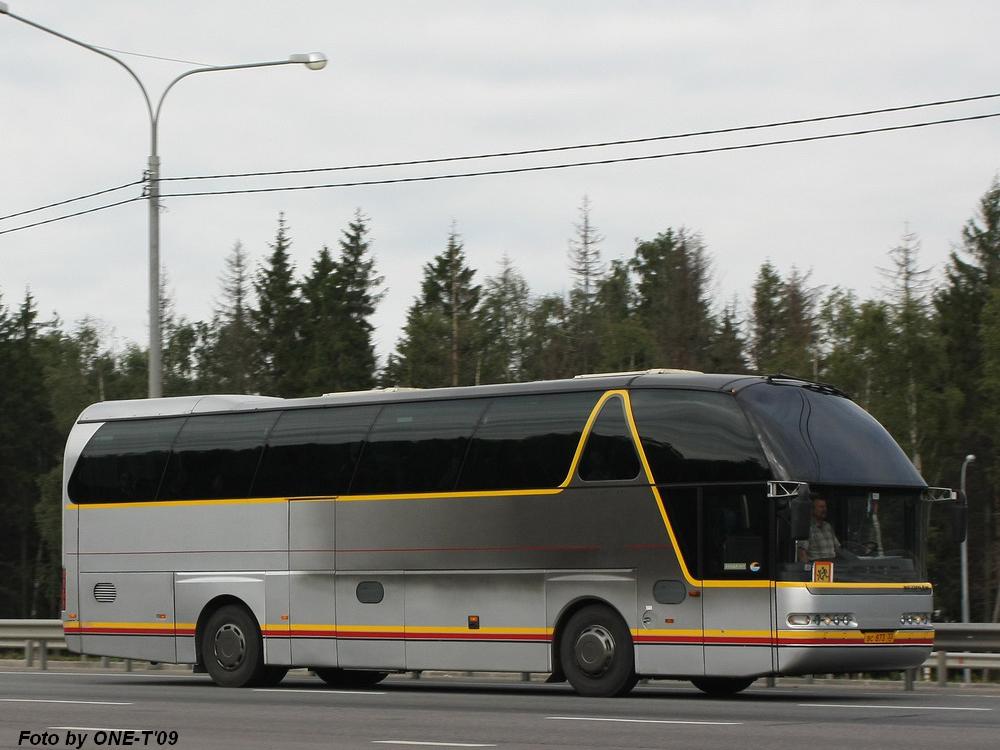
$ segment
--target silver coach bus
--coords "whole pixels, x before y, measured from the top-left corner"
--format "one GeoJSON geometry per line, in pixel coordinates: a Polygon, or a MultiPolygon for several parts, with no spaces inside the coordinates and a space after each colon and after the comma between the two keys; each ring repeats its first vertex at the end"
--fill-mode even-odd
{"type": "Polygon", "coordinates": [[[212,396],[98,403],[82,412],[67,441],[64,478],[64,623],[67,643],[74,652],[193,664],[224,686],[277,684],[290,667],[308,667],[332,686],[372,686],[391,672],[435,669],[550,672],[585,695],[623,695],[643,676],[685,678],[712,695],[738,692],[759,676],[892,670],[920,665],[932,650],[932,591],[926,575],[926,533],[930,502],[954,496],[928,487],[888,433],[865,411],[831,387],[788,378],[652,371],[547,382],[420,391],[351,393],[296,400],[243,396],[212,396]]]}

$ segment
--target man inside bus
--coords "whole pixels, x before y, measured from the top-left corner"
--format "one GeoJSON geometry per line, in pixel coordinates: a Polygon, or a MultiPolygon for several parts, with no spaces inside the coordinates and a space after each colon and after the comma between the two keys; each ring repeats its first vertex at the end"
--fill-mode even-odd
{"type": "Polygon", "coordinates": [[[810,562],[818,560],[833,560],[841,549],[841,545],[832,526],[827,520],[827,503],[826,499],[815,494],[812,499],[812,516],[808,541],[799,550],[799,560],[805,562],[810,562]]]}

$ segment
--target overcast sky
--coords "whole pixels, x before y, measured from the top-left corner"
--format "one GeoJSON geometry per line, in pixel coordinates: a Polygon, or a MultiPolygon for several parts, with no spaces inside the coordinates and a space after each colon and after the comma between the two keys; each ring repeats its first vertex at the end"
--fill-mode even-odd
{"type": "MultiPolygon", "coordinates": [[[[323,51],[331,63],[319,73],[292,66],[201,75],[182,81],[166,101],[159,134],[163,177],[305,168],[456,155],[644,137],[1000,92],[1000,2],[500,2],[180,2],[9,0],[10,11],[95,45],[216,65],[278,59],[296,52],[323,51]]],[[[453,220],[480,277],[493,273],[506,252],[539,294],[567,289],[566,249],[583,195],[590,197],[605,259],[630,256],[637,240],[681,224],[701,233],[714,259],[714,294],[720,306],[737,294],[746,306],[754,274],[767,258],[781,270],[811,270],[814,285],[854,287],[862,296],[879,294],[878,271],[907,226],[921,237],[923,263],[939,270],[1000,166],[1000,119],[772,148],[463,180],[264,194],[169,199],[162,217],[162,257],[179,312],[194,320],[210,317],[225,256],[239,239],[257,264],[265,255],[282,210],[291,229],[293,262],[304,272],[322,244],[334,246],[356,207],[370,216],[375,255],[388,291],[375,319],[379,355],[391,352],[426,262],[443,249],[453,220]]],[[[150,125],[137,85],[115,63],[0,15],[0,216],[139,179],[146,165],[150,125]]],[[[68,325],[88,314],[102,320],[118,343],[147,340],[147,207],[136,203],[0,237],[0,291],[9,306],[30,286],[44,314],[56,311],[68,325]]],[[[460,171],[660,153],[1000,111],[999,100],[774,131],[463,164],[460,171]]],[[[164,186],[198,185],[215,189],[318,183],[445,173],[455,167],[423,167],[164,186]]],[[[122,55],[156,96],[171,78],[192,65],[122,55]]],[[[66,209],[0,222],[0,230],[65,213],[66,209]]],[[[71,206],[79,210],[136,194],[135,188],[71,206]]]]}

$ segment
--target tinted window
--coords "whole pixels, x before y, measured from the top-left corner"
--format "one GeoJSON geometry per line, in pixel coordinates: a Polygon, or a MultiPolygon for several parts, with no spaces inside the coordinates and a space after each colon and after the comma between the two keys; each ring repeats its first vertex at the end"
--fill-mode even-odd
{"type": "Polygon", "coordinates": [[[923,486],[925,483],[903,452],[884,428],[870,415],[849,399],[796,386],[761,384],[744,389],[739,395],[761,430],[781,470],[782,477],[801,481],[840,484],[923,486]]]}
{"type": "Polygon", "coordinates": [[[184,422],[184,418],[111,422],[102,425],[85,447],[77,463],[69,482],[68,491],[71,500],[78,503],[146,501],[155,499],[173,441],[184,422]]]}
{"type": "Polygon", "coordinates": [[[392,404],[384,407],[374,425],[362,453],[360,464],[351,490],[351,494],[378,494],[416,492],[440,492],[453,490],[473,431],[488,401],[478,399],[472,400],[392,404]]]}
{"type": "Polygon", "coordinates": [[[258,497],[294,497],[339,495],[349,493],[351,481],[364,440],[379,410],[377,406],[295,410],[284,413],[271,432],[253,490],[258,497]]]}
{"type": "Polygon", "coordinates": [[[666,488],[660,493],[669,521],[689,572],[695,577],[700,577],[700,566],[698,556],[699,522],[699,490],[695,488],[666,488]]]}
{"type": "Polygon", "coordinates": [[[706,579],[732,579],[765,580],[769,577],[767,554],[768,504],[763,485],[738,487],[703,487],[702,503],[704,516],[703,574],[706,579]]]}
{"type": "Polygon", "coordinates": [[[732,396],[722,393],[663,389],[634,391],[631,396],[633,411],[646,455],[657,483],[717,482],[759,480],[769,479],[770,472],[747,420],[732,396]]]}
{"type": "Polygon", "coordinates": [[[623,480],[633,479],[639,474],[640,464],[624,414],[622,400],[616,396],[608,400],[603,407],[589,434],[579,467],[579,476],[586,481],[623,480]]]}
{"type": "Polygon", "coordinates": [[[559,486],[566,478],[583,430],[599,394],[591,392],[498,398],[492,401],[475,435],[457,488],[469,490],[551,488],[559,486]]]}
{"type": "Polygon", "coordinates": [[[211,499],[248,497],[267,433],[278,417],[278,412],[260,412],[190,417],[179,434],[170,458],[159,495],[160,499],[211,499]]]}

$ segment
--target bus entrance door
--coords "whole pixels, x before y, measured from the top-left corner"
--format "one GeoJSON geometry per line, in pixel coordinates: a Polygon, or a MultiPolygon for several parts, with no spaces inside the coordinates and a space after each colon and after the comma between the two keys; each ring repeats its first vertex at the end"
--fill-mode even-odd
{"type": "Polygon", "coordinates": [[[702,539],[705,674],[709,676],[747,676],[764,674],[772,671],[774,636],[773,622],[774,590],[768,564],[769,506],[763,485],[708,486],[703,488],[702,503],[703,512],[702,539]]]}
{"type": "Polygon", "coordinates": [[[748,676],[768,673],[773,670],[772,587],[767,581],[763,585],[720,587],[713,580],[704,587],[704,652],[705,674],[709,676],[748,676]]]}

